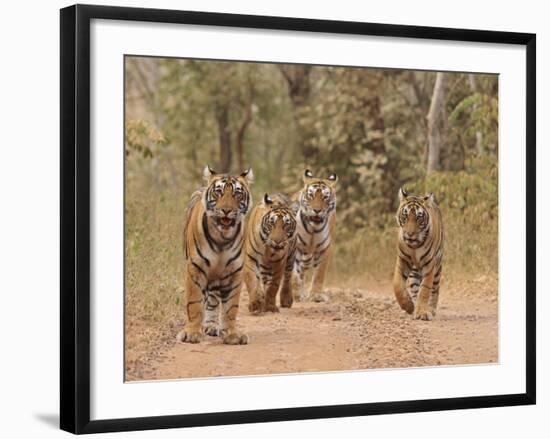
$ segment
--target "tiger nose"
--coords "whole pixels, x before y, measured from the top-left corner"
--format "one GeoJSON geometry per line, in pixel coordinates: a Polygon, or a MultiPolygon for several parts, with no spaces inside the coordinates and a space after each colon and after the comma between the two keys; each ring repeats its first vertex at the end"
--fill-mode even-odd
{"type": "Polygon", "coordinates": [[[230,214],[232,210],[231,209],[227,209],[223,208],[221,210],[224,215],[226,215],[226,216],[230,214]]]}
{"type": "Polygon", "coordinates": [[[314,213],[318,214],[321,213],[322,209],[314,208],[313,209],[314,213]]]}
{"type": "Polygon", "coordinates": [[[414,238],[416,235],[416,233],[412,232],[405,232],[404,234],[406,238],[414,238]]]}

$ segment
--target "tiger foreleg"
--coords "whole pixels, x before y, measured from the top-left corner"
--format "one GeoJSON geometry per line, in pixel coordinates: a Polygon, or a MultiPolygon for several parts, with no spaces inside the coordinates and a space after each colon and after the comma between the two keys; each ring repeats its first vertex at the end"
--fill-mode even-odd
{"type": "Polygon", "coordinates": [[[261,282],[258,278],[256,272],[251,268],[247,268],[244,275],[244,279],[248,293],[249,300],[248,305],[249,312],[255,314],[260,313],[263,307],[263,293],[258,289],[261,289],[261,282]]]}
{"type": "Polygon", "coordinates": [[[203,330],[206,335],[213,336],[218,336],[220,331],[219,332],[220,309],[220,299],[215,294],[211,292],[207,292],[204,307],[204,317],[203,330]]]}
{"type": "Polygon", "coordinates": [[[284,308],[289,308],[292,306],[294,298],[293,299],[292,284],[292,279],[293,261],[287,261],[283,277],[283,281],[280,294],[280,306],[284,308]]]}
{"type": "Polygon", "coordinates": [[[432,291],[429,301],[429,310],[432,315],[432,317],[435,317],[437,309],[438,302],[439,296],[439,288],[438,286],[436,290],[434,287],[434,291],[432,291]]]}
{"type": "Polygon", "coordinates": [[[188,267],[185,276],[185,285],[187,322],[183,330],[178,333],[177,338],[178,341],[190,343],[199,343],[202,339],[202,329],[204,305],[203,284],[206,285],[206,280],[201,277],[198,271],[188,267]]]}
{"type": "Polygon", "coordinates": [[[290,308],[292,305],[294,300],[293,289],[293,273],[296,260],[296,252],[295,241],[290,249],[286,260],[285,265],[283,276],[283,280],[280,295],[280,306],[284,308],[290,308]]]}
{"type": "Polygon", "coordinates": [[[292,279],[293,277],[293,287],[292,287],[294,294],[294,298],[298,301],[306,301],[309,296],[304,287],[305,268],[299,263],[296,263],[294,269],[292,279]]]}
{"type": "Polygon", "coordinates": [[[397,301],[401,308],[409,314],[413,313],[415,308],[413,303],[408,293],[406,288],[406,284],[408,276],[408,271],[406,265],[398,255],[396,262],[393,279],[393,283],[394,293],[397,301]]]}
{"type": "Polygon", "coordinates": [[[267,286],[266,291],[265,300],[264,311],[269,312],[279,312],[279,309],[276,304],[276,297],[278,292],[281,275],[279,274],[278,276],[276,275],[272,278],[267,286]]]}
{"type": "Polygon", "coordinates": [[[417,299],[420,285],[422,279],[422,275],[417,271],[412,270],[409,274],[406,284],[407,291],[410,297],[414,305],[417,299]]]}
{"type": "Polygon", "coordinates": [[[253,314],[257,314],[261,313],[264,306],[265,300],[265,295],[264,293],[261,279],[259,278],[259,274],[252,270],[247,271],[244,275],[245,284],[248,291],[248,310],[253,314]]]}
{"type": "Polygon", "coordinates": [[[423,270],[423,277],[420,286],[417,300],[414,313],[414,318],[421,320],[432,320],[434,315],[433,314],[429,304],[433,290],[434,270],[433,263],[423,270]]]}
{"type": "Polygon", "coordinates": [[[324,292],[324,283],[326,275],[330,261],[331,255],[331,248],[328,248],[325,252],[321,257],[322,258],[319,262],[317,267],[314,272],[312,279],[311,290],[310,294],[312,301],[317,302],[324,302],[328,301],[328,296],[324,292]]]}
{"type": "Polygon", "coordinates": [[[433,290],[430,297],[429,301],[429,305],[430,311],[434,317],[436,313],[438,304],[441,275],[442,268],[440,263],[434,276],[433,286],[433,290]]]}
{"type": "Polygon", "coordinates": [[[236,323],[239,306],[241,287],[241,277],[235,276],[231,281],[228,288],[220,290],[220,295],[222,304],[221,335],[223,343],[235,345],[248,343],[248,336],[238,331],[236,323]]]}

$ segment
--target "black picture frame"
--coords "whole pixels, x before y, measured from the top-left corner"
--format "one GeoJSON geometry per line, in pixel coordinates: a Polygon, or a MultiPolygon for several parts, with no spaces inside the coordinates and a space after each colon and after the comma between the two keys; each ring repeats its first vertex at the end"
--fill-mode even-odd
{"type": "Polygon", "coordinates": [[[73,433],[89,433],[295,420],[410,412],[416,412],[536,404],[536,314],[536,234],[535,230],[536,202],[535,172],[536,150],[536,38],[535,34],[322,20],[135,8],[80,5],[74,5],[60,10],[60,68],[61,196],[60,349],[60,428],[73,433]],[[90,420],[90,141],[90,23],[91,19],[119,20],[300,31],[473,42],[512,44],[526,46],[526,145],[527,149],[526,240],[526,358],[525,393],[501,395],[292,408],[215,413],[188,414],[120,419],[90,420]]]}

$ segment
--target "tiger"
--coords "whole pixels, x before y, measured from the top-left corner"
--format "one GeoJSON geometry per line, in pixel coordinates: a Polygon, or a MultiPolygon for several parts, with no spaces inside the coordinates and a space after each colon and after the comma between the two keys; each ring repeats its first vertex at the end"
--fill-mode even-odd
{"type": "Polygon", "coordinates": [[[432,320],[435,316],[438,303],[441,276],[444,238],[444,232],[441,212],[433,193],[420,196],[410,195],[401,187],[399,193],[399,206],[396,216],[398,228],[397,256],[393,279],[394,292],[398,303],[408,314],[412,314],[414,319],[427,320],[432,320]]]}
{"type": "Polygon", "coordinates": [[[252,202],[250,186],[253,180],[253,172],[250,168],[238,176],[217,173],[207,165],[202,173],[207,185],[194,192],[188,205],[186,218],[184,224],[184,252],[186,263],[184,284],[187,321],[183,329],[178,333],[177,338],[180,342],[199,343],[205,334],[211,336],[220,336],[224,344],[248,344],[248,336],[238,331],[236,327],[244,263],[244,218],[251,208],[252,202]]]}
{"type": "Polygon", "coordinates": [[[329,265],[336,224],[336,186],[338,179],[337,175],[333,173],[329,175],[327,179],[318,178],[314,177],[310,170],[306,169],[303,176],[304,185],[301,191],[295,194],[294,199],[297,204],[297,244],[294,267],[294,290],[295,298],[300,301],[311,299],[318,302],[326,301],[327,297],[323,293],[324,281],[329,265]],[[310,291],[306,291],[304,287],[305,272],[310,268],[314,269],[310,291]]]}
{"type": "Polygon", "coordinates": [[[275,194],[271,196],[266,193],[262,202],[253,209],[248,222],[245,240],[246,249],[244,279],[249,296],[249,311],[254,314],[265,312],[279,312],[276,302],[276,296],[282,281],[280,296],[280,305],[284,308],[290,308],[293,303],[291,284],[291,277],[296,246],[296,222],[295,213],[290,206],[290,200],[282,194],[275,194]]]}

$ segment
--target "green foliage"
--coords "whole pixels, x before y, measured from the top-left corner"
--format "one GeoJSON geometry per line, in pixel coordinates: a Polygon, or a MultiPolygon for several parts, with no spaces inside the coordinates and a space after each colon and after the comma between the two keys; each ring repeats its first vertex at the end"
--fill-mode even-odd
{"type": "Polygon", "coordinates": [[[414,193],[434,193],[442,211],[452,212],[458,222],[469,225],[473,230],[481,230],[490,221],[498,217],[498,164],[495,157],[487,156],[477,157],[473,156],[467,162],[466,169],[458,172],[435,172],[429,175],[425,179],[414,182],[410,185],[406,185],[406,189],[414,193]]]}
{"type": "Polygon", "coordinates": [[[166,145],[167,141],[161,133],[148,122],[144,120],[127,120],[125,126],[126,156],[136,152],[144,158],[151,158],[158,153],[161,147],[166,145]]]}
{"type": "Polygon", "coordinates": [[[391,183],[392,177],[388,165],[388,156],[385,149],[384,138],[384,121],[381,112],[381,101],[376,89],[383,80],[383,71],[368,69],[327,68],[319,81],[308,110],[301,113],[299,120],[300,127],[312,126],[311,134],[307,141],[307,150],[316,152],[306,157],[307,163],[318,175],[326,175],[330,172],[336,172],[339,176],[338,200],[340,221],[343,226],[355,229],[366,225],[370,217],[364,203],[368,199],[368,209],[383,211],[387,209],[386,191],[391,183]]]}
{"type": "Polygon", "coordinates": [[[451,123],[459,125],[461,120],[465,119],[468,123],[464,135],[473,143],[476,133],[480,132],[485,140],[486,147],[493,152],[495,152],[498,144],[498,97],[481,93],[475,93],[466,97],[456,105],[449,117],[451,123]]]}

